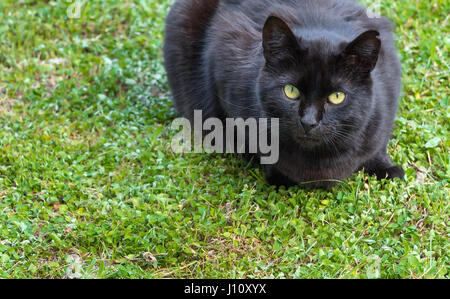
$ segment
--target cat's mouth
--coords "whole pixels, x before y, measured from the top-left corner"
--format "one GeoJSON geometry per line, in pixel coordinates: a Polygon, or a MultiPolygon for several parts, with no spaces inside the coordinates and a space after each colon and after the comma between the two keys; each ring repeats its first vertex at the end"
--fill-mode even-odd
{"type": "Polygon", "coordinates": [[[299,135],[297,139],[299,143],[303,146],[308,148],[312,148],[320,145],[323,143],[323,139],[321,138],[309,135],[299,135]]]}
{"type": "Polygon", "coordinates": [[[321,141],[321,139],[316,137],[305,135],[301,136],[300,135],[299,139],[302,140],[320,141],[321,141]]]}

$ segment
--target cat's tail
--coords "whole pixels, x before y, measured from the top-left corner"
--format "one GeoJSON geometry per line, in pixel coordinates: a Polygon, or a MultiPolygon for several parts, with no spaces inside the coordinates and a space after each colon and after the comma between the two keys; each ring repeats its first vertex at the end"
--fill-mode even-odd
{"type": "Polygon", "coordinates": [[[169,82],[176,107],[179,113],[190,119],[195,109],[204,110],[208,105],[208,99],[205,99],[206,87],[204,83],[202,68],[202,58],[205,42],[208,27],[219,5],[220,0],[177,0],[171,9],[167,17],[166,22],[164,49],[164,62],[167,72],[169,82]]]}

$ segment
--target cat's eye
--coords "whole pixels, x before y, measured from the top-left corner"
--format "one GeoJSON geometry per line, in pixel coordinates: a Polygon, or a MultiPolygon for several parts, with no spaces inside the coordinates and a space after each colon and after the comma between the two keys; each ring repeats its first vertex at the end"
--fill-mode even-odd
{"type": "Polygon", "coordinates": [[[346,94],[342,92],[333,92],[328,98],[329,102],[335,105],[338,105],[344,102],[346,98],[346,94]]]}
{"type": "Polygon", "coordinates": [[[290,99],[294,100],[299,98],[300,97],[300,93],[299,89],[292,85],[286,85],[284,88],[285,95],[290,99]]]}

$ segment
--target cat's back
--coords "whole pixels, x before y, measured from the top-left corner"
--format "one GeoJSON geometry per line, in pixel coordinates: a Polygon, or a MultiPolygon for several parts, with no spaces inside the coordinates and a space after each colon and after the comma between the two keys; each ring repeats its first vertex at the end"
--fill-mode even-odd
{"type": "Polygon", "coordinates": [[[320,31],[332,33],[336,36],[340,36],[344,41],[350,41],[363,32],[369,30],[376,30],[380,32],[383,38],[391,33],[391,26],[389,21],[383,17],[368,14],[368,10],[355,0],[220,0],[212,22],[210,36],[228,42],[234,46],[239,46],[239,36],[244,36],[246,40],[261,42],[261,33],[265,22],[269,16],[274,15],[284,20],[297,35],[307,38],[315,38],[320,31]]]}
{"type": "Polygon", "coordinates": [[[212,103],[207,94],[211,92],[207,85],[201,68],[203,52],[204,52],[206,35],[208,29],[221,1],[219,0],[177,0],[171,9],[166,19],[164,47],[164,62],[171,91],[176,109],[182,116],[192,119],[194,110],[202,110],[206,116],[215,116],[220,113],[217,106],[212,103]]]}

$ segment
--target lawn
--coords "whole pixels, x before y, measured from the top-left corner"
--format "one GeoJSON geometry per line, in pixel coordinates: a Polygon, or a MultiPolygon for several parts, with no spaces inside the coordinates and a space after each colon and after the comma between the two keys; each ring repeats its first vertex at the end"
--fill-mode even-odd
{"type": "Polygon", "coordinates": [[[374,278],[447,278],[449,274],[449,181],[450,175],[449,138],[449,0],[414,0],[382,1],[382,13],[394,21],[404,69],[404,90],[390,152],[396,162],[407,170],[407,181],[377,181],[360,173],[332,190],[275,189],[265,183],[263,172],[232,156],[197,154],[176,155],[170,149],[171,138],[177,133],[170,130],[171,121],[178,116],[173,110],[162,60],[164,19],[173,0],[98,0],[85,2],[78,12],[70,1],[4,0],[0,2],[0,248],[0,278],[374,278]]]}

